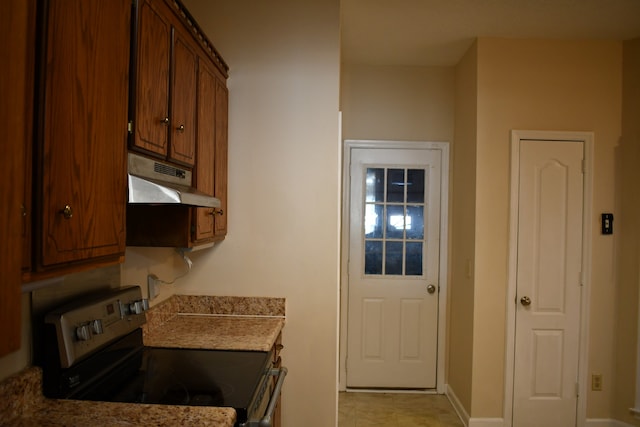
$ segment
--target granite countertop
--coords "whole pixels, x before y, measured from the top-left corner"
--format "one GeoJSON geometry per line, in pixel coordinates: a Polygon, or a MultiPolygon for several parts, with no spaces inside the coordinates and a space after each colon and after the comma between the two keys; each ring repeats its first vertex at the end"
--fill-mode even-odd
{"type": "Polygon", "coordinates": [[[188,315],[180,314],[165,322],[160,328],[148,333],[144,337],[145,346],[227,350],[269,351],[273,346],[284,324],[284,320],[277,318],[267,318],[203,315],[188,315]]]}
{"type": "MultiPolygon", "coordinates": [[[[274,345],[285,323],[285,300],[280,298],[258,298],[173,295],[147,312],[147,322],[143,328],[144,343],[148,346],[208,349],[268,351],[274,345]]],[[[0,426],[72,426],[98,424],[105,427],[116,426],[173,426],[177,425],[227,427],[232,427],[237,419],[233,408],[178,406],[98,402],[50,399],[42,397],[42,373],[39,367],[31,367],[0,384],[0,426]]]]}
{"type": "Polygon", "coordinates": [[[176,295],[154,307],[147,313],[147,322],[143,328],[145,346],[228,350],[270,351],[285,324],[285,300],[280,298],[254,298],[176,295]]]}
{"type": "Polygon", "coordinates": [[[49,426],[53,427],[98,425],[102,427],[123,426],[148,426],[171,427],[180,425],[222,427],[232,427],[236,419],[235,409],[230,408],[179,406],[116,403],[50,399],[43,397],[41,389],[42,373],[40,367],[31,367],[0,384],[0,426],[23,427],[49,426]]]}

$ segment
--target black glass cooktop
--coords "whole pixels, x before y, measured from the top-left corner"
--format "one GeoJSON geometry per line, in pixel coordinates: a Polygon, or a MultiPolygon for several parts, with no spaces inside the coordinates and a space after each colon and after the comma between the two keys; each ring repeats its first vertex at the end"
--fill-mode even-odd
{"type": "Polygon", "coordinates": [[[99,381],[86,388],[83,393],[73,396],[74,399],[134,403],[143,403],[177,405],[233,407],[237,410],[238,420],[246,420],[248,410],[270,366],[270,356],[269,352],[183,349],[147,347],[126,362],[113,369],[99,381]]]}
{"type": "Polygon", "coordinates": [[[197,350],[189,349],[144,348],[141,367],[136,377],[115,397],[124,401],[134,401],[144,403],[156,403],[186,405],[221,406],[241,407],[250,401],[264,374],[268,356],[266,352],[197,350]]]}

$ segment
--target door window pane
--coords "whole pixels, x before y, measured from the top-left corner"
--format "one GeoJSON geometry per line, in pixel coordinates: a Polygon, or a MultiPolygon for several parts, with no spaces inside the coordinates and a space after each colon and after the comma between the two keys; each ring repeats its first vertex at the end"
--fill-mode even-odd
{"type": "Polygon", "coordinates": [[[392,205],[387,207],[387,216],[386,239],[402,239],[404,235],[405,221],[404,210],[403,206],[392,205]]]}
{"type": "Polygon", "coordinates": [[[382,274],[382,249],[383,245],[382,241],[366,241],[365,246],[365,274],[369,274],[378,275],[382,274]]]}
{"type": "Polygon", "coordinates": [[[406,242],[406,270],[405,275],[418,276],[422,275],[423,271],[423,242],[406,242]]]}
{"type": "Polygon", "coordinates": [[[404,197],[405,181],[404,177],[405,171],[404,169],[388,169],[387,174],[387,202],[396,203],[404,203],[404,197]]]}
{"type": "Polygon", "coordinates": [[[390,242],[386,241],[385,268],[385,273],[388,275],[402,275],[403,253],[403,246],[402,242],[390,242]]]}
{"type": "Polygon", "coordinates": [[[369,168],[367,169],[365,186],[366,202],[384,202],[384,168],[369,168]]]}
{"type": "Polygon", "coordinates": [[[407,203],[424,203],[425,175],[425,170],[421,169],[409,169],[407,173],[407,203]]]}
{"type": "Polygon", "coordinates": [[[384,219],[383,212],[383,205],[375,205],[368,202],[365,206],[365,218],[364,222],[365,232],[365,238],[383,238],[383,223],[384,219]]]}
{"type": "Polygon", "coordinates": [[[406,238],[414,240],[417,239],[424,239],[424,206],[407,206],[406,227],[406,238]]]}

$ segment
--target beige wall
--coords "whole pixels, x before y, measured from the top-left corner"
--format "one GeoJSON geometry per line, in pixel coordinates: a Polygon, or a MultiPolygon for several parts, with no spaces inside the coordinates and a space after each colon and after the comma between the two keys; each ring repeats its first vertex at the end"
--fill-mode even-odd
{"type": "Polygon", "coordinates": [[[615,305],[613,287],[613,236],[602,236],[599,232],[599,213],[614,212],[614,154],[621,132],[622,44],[617,42],[592,42],[480,39],[478,43],[478,115],[476,219],[476,249],[473,378],[471,415],[475,417],[496,417],[502,415],[504,387],[505,324],[508,247],[509,177],[510,129],[593,131],[595,135],[594,172],[592,261],[588,263],[592,281],[588,371],[602,373],[604,381],[603,392],[588,392],[587,401],[589,418],[610,418],[613,396],[614,334],[615,305]]]}
{"type": "Polygon", "coordinates": [[[451,190],[452,205],[450,275],[450,298],[448,318],[449,333],[447,381],[451,392],[455,395],[468,413],[471,407],[472,366],[473,360],[474,272],[476,225],[475,221],[476,189],[477,93],[477,47],[475,42],[456,67],[455,136],[452,160],[453,176],[451,190]]]}
{"type": "Polygon", "coordinates": [[[343,139],[405,140],[422,141],[444,141],[451,142],[453,138],[455,74],[453,67],[409,67],[373,66],[354,64],[343,64],[341,79],[341,100],[340,107],[343,114],[343,139]]]}
{"type": "Polygon", "coordinates": [[[622,137],[617,152],[616,165],[617,169],[616,184],[616,208],[619,213],[613,226],[618,230],[616,242],[616,320],[614,387],[613,411],[615,418],[639,427],[640,420],[634,419],[627,409],[634,406],[637,369],[636,365],[637,355],[635,347],[638,337],[638,309],[640,266],[640,195],[637,190],[640,179],[640,120],[640,38],[624,43],[622,137]]]}
{"type": "MultiPolygon", "coordinates": [[[[337,361],[339,189],[340,161],[338,118],[339,105],[339,1],[280,0],[252,3],[249,9],[244,2],[188,0],[184,3],[229,64],[229,233],[226,240],[212,249],[191,254],[194,264],[192,271],[173,286],[164,285],[160,300],[172,293],[285,297],[287,301],[287,323],[284,330],[283,360],[289,371],[283,391],[283,425],[291,426],[325,427],[335,425],[337,408],[337,361]]],[[[168,249],[128,248],[123,281],[143,281],[148,271],[169,276],[185,268],[178,256],[168,249]]]]}

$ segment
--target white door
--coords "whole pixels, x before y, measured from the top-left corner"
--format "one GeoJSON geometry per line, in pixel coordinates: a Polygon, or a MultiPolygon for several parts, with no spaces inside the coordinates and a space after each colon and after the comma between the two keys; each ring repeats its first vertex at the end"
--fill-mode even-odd
{"type": "Polygon", "coordinates": [[[440,219],[441,151],[425,149],[385,149],[353,148],[351,154],[348,317],[347,360],[347,388],[400,388],[423,389],[436,388],[439,270],[439,239],[440,219]]]}
{"type": "Polygon", "coordinates": [[[581,289],[583,198],[583,142],[569,141],[540,141],[520,140],[517,246],[515,353],[514,362],[513,427],[567,427],[576,425],[581,289]]]}

